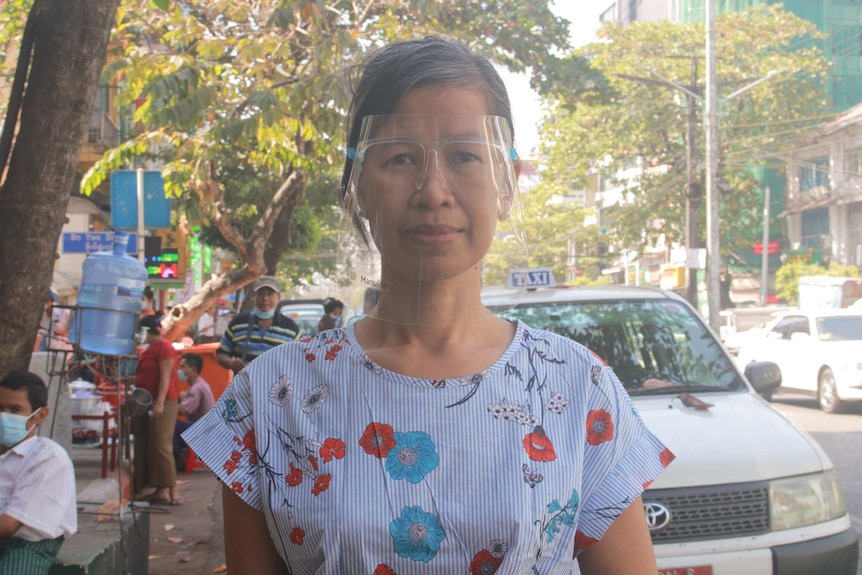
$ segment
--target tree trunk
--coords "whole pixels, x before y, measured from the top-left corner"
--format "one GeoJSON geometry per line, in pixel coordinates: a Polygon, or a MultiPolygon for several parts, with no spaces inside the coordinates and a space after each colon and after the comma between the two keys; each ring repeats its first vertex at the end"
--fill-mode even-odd
{"type": "Polygon", "coordinates": [[[24,369],[28,367],[44,300],[51,286],[58,241],[65,218],[66,207],[75,181],[80,148],[87,126],[100,74],[106,61],[108,41],[119,0],[36,0],[29,18],[34,19],[34,47],[31,68],[21,108],[19,129],[10,159],[6,179],[0,194],[0,294],[0,377],[14,369],[24,369]]]}

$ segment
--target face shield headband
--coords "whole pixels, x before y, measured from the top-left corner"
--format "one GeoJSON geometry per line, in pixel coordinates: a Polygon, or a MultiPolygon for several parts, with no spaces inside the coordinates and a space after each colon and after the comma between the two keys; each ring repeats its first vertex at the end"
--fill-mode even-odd
{"type": "MultiPolygon", "coordinates": [[[[353,307],[361,307],[368,289],[378,290],[384,298],[389,288],[382,261],[392,262],[393,245],[398,242],[390,232],[398,224],[391,211],[393,204],[405,209],[441,197],[457,206],[457,211],[467,214],[467,223],[459,222],[488,241],[489,249],[478,256],[483,265],[487,258],[497,261],[504,260],[525,264],[528,252],[518,193],[518,160],[513,145],[512,133],[506,118],[489,115],[453,116],[408,115],[377,115],[364,118],[356,145],[346,152],[352,164],[344,191],[345,214],[338,251],[338,282],[352,292],[347,298],[353,307]],[[499,247],[505,254],[494,251],[499,247]]],[[[413,259],[416,269],[423,268],[423,261],[432,258],[430,249],[426,251],[416,250],[413,259]]]]}

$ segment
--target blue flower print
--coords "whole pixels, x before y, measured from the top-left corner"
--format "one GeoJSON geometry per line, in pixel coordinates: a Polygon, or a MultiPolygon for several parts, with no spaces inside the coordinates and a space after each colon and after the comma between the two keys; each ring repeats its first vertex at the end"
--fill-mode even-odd
{"type": "Polygon", "coordinates": [[[409,432],[405,433],[395,432],[394,436],[396,445],[387,453],[385,467],[387,472],[396,480],[405,479],[413,484],[418,483],[430,472],[438,466],[439,458],[435,446],[428,434],[421,432],[409,432]]]}
{"type": "Polygon", "coordinates": [[[401,518],[396,519],[390,523],[390,533],[393,539],[394,550],[399,556],[416,561],[427,563],[435,556],[440,547],[441,542],[445,539],[445,533],[438,519],[434,514],[428,513],[418,506],[402,508],[401,518]]]}

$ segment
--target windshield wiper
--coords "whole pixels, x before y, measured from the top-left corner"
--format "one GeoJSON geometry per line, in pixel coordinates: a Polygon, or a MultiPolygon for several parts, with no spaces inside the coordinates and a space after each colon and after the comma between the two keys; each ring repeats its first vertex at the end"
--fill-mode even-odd
{"type": "Polygon", "coordinates": [[[670,393],[695,392],[703,392],[728,391],[728,388],[723,386],[714,386],[690,384],[672,384],[674,385],[661,386],[646,388],[641,388],[629,389],[628,393],[633,396],[638,395],[652,395],[670,393]]]}

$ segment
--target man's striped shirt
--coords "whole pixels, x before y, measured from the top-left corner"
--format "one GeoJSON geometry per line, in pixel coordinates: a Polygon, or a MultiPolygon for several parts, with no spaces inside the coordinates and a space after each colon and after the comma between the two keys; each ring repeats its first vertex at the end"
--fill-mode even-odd
{"type": "Polygon", "coordinates": [[[238,315],[230,322],[221,339],[219,351],[241,359],[247,363],[272,348],[287,342],[297,339],[300,335],[300,329],[292,319],[283,315],[276,314],[269,329],[264,329],[258,322],[257,318],[249,311],[238,315]]]}

